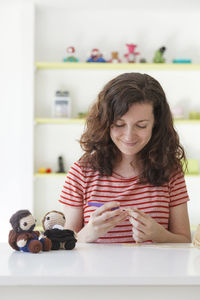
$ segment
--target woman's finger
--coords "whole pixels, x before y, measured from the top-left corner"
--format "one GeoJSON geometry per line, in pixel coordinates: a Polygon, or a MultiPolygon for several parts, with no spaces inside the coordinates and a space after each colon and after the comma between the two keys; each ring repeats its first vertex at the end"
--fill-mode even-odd
{"type": "Polygon", "coordinates": [[[117,211],[118,209],[113,210],[111,209],[118,208],[120,207],[120,203],[116,201],[112,201],[110,202],[109,202],[96,209],[96,211],[94,213],[95,216],[98,216],[102,214],[107,211],[117,211]]]}
{"type": "Polygon", "coordinates": [[[137,211],[132,209],[133,210],[129,211],[129,215],[133,218],[137,220],[141,223],[145,225],[146,225],[146,224],[148,220],[148,215],[138,210],[137,211]]]}
{"type": "MultiPolygon", "coordinates": [[[[99,215],[97,215],[93,214],[92,217],[92,223],[95,225],[100,225],[108,221],[108,222],[112,220],[114,218],[124,214],[124,211],[120,209],[116,209],[118,210],[110,211],[106,211],[103,213],[99,215]]],[[[126,214],[127,216],[127,213],[126,214]]],[[[119,218],[120,220],[120,217],[119,218]]]]}
{"type": "Polygon", "coordinates": [[[132,233],[133,239],[137,242],[143,242],[145,239],[145,234],[143,232],[139,231],[136,229],[134,230],[133,231],[133,235],[132,233]]]}
{"type": "Polygon", "coordinates": [[[136,229],[142,232],[145,232],[145,227],[146,227],[143,223],[139,222],[135,219],[131,217],[130,216],[129,220],[132,225],[133,225],[134,229],[136,229]]]}
{"type": "Polygon", "coordinates": [[[127,212],[122,211],[118,216],[113,217],[108,220],[107,221],[106,223],[113,227],[114,226],[121,222],[126,220],[128,216],[127,212]]]}

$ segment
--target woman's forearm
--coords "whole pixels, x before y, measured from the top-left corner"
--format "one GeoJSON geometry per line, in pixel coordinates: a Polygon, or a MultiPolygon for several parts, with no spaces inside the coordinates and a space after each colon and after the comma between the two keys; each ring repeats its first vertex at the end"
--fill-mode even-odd
{"type": "Polygon", "coordinates": [[[78,242],[90,243],[95,241],[98,237],[94,234],[94,230],[93,233],[90,228],[90,225],[88,224],[82,228],[77,234],[77,238],[78,242]]]}
{"type": "MultiPolygon", "coordinates": [[[[180,234],[176,234],[169,231],[162,227],[162,232],[156,237],[152,241],[152,242],[161,243],[190,243],[191,241],[191,236],[187,236],[180,234]]],[[[82,228],[77,234],[77,238],[79,242],[83,242],[88,243],[94,242],[98,237],[99,236],[95,234],[94,229],[92,230],[91,231],[90,224],[88,224],[82,228]]]]}
{"type": "Polygon", "coordinates": [[[153,242],[162,243],[190,243],[191,241],[191,236],[187,236],[182,234],[176,234],[169,231],[164,228],[162,229],[164,229],[162,233],[158,237],[153,240],[153,242]]]}

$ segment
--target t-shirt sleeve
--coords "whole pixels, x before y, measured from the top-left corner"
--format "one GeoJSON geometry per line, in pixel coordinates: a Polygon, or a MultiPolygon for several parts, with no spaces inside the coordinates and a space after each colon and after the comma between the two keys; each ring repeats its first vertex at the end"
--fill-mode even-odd
{"type": "Polygon", "coordinates": [[[189,198],[186,186],[184,175],[182,172],[177,172],[179,173],[174,174],[171,179],[169,183],[170,201],[169,206],[172,207],[177,206],[186,202],[189,201],[189,198]]]}
{"type": "Polygon", "coordinates": [[[65,179],[65,182],[63,186],[59,200],[61,203],[74,207],[81,207],[83,206],[84,186],[85,182],[84,181],[84,174],[79,164],[80,163],[74,163],[69,170],[65,179]]]}

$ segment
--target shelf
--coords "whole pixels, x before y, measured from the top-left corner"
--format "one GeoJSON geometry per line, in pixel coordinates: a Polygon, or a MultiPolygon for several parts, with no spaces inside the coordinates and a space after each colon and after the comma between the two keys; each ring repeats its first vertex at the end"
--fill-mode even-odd
{"type": "Polygon", "coordinates": [[[187,177],[191,177],[189,178],[193,177],[198,178],[199,177],[200,179],[200,174],[187,174],[187,173],[183,176],[187,177]]]}
{"type": "Polygon", "coordinates": [[[66,175],[66,173],[35,173],[34,176],[36,178],[44,178],[59,177],[65,177],[66,175]]]}
{"type": "Polygon", "coordinates": [[[85,123],[85,119],[83,117],[82,119],[78,118],[71,118],[67,119],[63,118],[35,118],[35,123],[38,124],[83,124],[85,123]]]}
{"type": "Polygon", "coordinates": [[[178,64],[168,63],[164,64],[160,63],[156,64],[152,63],[90,63],[84,62],[76,63],[70,62],[72,63],[56,62],[36,62],[35,65],[37,69],[88,69],[88,70],[92,69],[96,69],[101,70],[99,69],[110,70],[122,69],[125,70],[200,70],[200,64],[178,64]]]}
{"type": "MultiPolygon", "coordinates": [[[[71,118],[67,119],[63,118],[35,118],[35,123],[38,124],[84,124],[85,122],[85,118],[71,118]]],[[[200,119],[176,119],[175,118],[174,123],[183,124],[200,124],[200,119]]]]}
{"type": "Polygon", "coordinates": [[[174,123],[179,124],[200,124],[200,119],[176,119],[175,118],[174,123]]]}

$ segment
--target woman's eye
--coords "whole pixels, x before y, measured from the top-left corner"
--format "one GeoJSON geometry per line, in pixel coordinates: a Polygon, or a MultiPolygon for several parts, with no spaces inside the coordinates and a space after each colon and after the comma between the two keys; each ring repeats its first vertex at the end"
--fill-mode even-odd
{"type": "Polygon", "coordinates": [[[125,125],[123,124],[114,124],[114,126],[119,127],[123,127],[125,125]]]}
{"type": "Polygon", "coordinates": [[[144,129],[148,126],[144,125],[143,126],[141,125],[137,125],[137,127],[141,129],[144,129]]]}

